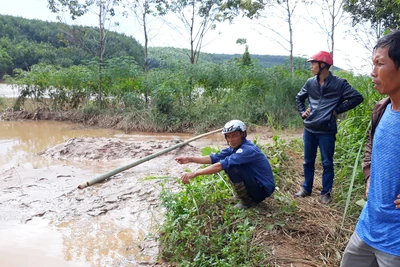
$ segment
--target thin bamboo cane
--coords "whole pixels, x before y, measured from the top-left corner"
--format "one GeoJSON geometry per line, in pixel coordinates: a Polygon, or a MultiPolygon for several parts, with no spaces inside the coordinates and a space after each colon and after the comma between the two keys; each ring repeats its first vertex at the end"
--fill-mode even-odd
{"type": "Polygon", "coordinates": [[[166,153],[183,146],[191,142],[196,140],[214,133],[221,132],[222,128],[200,135],[199,135],[188,140],[168,148],[152,154],[134,162],[120,167],[104,174],[100,175],[96,177],[91,180],[79,185],[78,188],[81,189],[87,187],[105,180],[106,179],[118,173],[126,170],[157,157],[161,155],[166,153]]]}

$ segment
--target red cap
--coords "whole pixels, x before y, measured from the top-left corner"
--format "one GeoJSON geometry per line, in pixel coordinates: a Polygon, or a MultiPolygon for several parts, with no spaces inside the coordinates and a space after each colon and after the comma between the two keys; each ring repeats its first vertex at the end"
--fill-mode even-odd
{"type": "Polygon", "coordinates": [[[331,53],[325,51],[321,51],[316,54],[310,57],[311,58],[306,61],[308,62],[315,61],[319,62],[323,62],[329,65],[333,65],[333,59],[331,53]]]}

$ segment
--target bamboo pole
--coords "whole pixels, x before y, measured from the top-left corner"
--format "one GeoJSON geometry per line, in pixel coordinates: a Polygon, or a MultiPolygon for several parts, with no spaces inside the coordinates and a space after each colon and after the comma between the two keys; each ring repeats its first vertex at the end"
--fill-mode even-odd
{"type": "Polygon", "coordinates": [[[160,151],[140,159],[132,163],[122,166],[104,174],[100,175],[96,177],[91,180],[79,185],[78,188],[81,189],[87,187],[105,180],[106,179],[118,173],[126,170],[157,157],[161,155],[166,153],[183,146],[191,142],[196,140],[214,133],[221,132],[222,128],[200,135],[199,135],[188,140],[178,144],[166,149],[160,151]]]}

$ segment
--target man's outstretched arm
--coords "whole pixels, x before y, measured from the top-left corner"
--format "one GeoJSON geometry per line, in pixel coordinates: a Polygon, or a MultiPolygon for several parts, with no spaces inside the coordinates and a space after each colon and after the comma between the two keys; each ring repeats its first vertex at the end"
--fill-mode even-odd
{"type": "Polygon", "coordinates": [[[211,158],[210,156],[192,157],[190,156],[180,156],[175,159],[178,163],[183,164],[191,163],[206,164],[210,164],[212,163],[211,158]]]}

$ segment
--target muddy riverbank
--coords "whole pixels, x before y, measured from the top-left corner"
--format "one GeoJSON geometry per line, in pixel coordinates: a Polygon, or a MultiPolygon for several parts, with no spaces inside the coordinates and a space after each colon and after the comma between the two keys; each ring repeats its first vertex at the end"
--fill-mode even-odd
{"type": "MultiPolygon", "coordinates": [[[[98,175],[141,158],[175,144],[177,139],[186,139],[191,135],[155,135],[140,133],[126,135],[121,131],[86,128],[79,128],[79,125],[45,121],[31,121],[15,122],[1,122],[1,161],[4,162],[0,182],[0,232],[5,233],[14,232],[12,242],[0,243],[0,255],[7,250],[8,256],[0,257],[0,266],[29,266],[32,260],[40,260],[40,266],[67,266],[126,266],[157,265],[157,256],[158,250],[155,230],[163,218],[158,195],[163,185],[174,190],[179,190],[178,178],[185,167],[175,163],[174,158],[181,153],[198,154],[200,149],[193,144],[158,157],[155,161],[149,161],[117,175],[102,183],[81,190],[77,189],[78,185],[98,175]],[[32,237],[32,228],[38,233],[36,237],[32,237]],[[30,256],[20,258],[21,254],[30,256]],[[35,257],[38,253],[44,256],[35,257]]],[[[210,143],[214,142],[211,137],[210,143]]]]}
{"type": "MultiPolygon", "coordinates": [[[[162,187],[172,190],[180,190],[179,176],[187,169],[194,170],[200,166],[195,164],[179,165],[174,160],[177,155],[199,155],[204,146],[225,147],[226,143],[222,135],[218,133],[203,138],[118,174],[103,182],[80,190],[77,186],[99,175],[174,145],[178,142],[193,138],[192,134],[155,134],[138,132],[129,134],[117,130],[98,128],[91,128],[78,124],[50,121],[1,121],[0,126],[0,160],[3,164],[0,182],[0,234],[9,238],[10,242],[0,242],[0,266],[29,266],[33,261],[42,266],[155,266],[163,265],[158,259],[157,229],[163,218],[164,209],[160,206],[159,195],[162,187]]],[[[257,138],[264,142],[272,137],[272,133],[265,129],[250,133],[249,138],[257,138]]]]}

